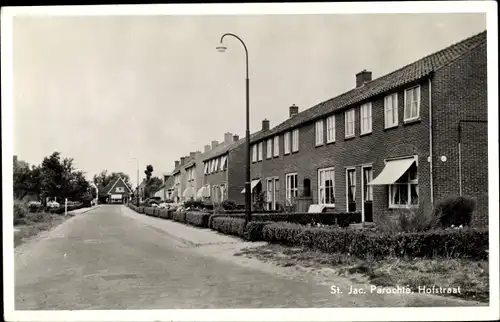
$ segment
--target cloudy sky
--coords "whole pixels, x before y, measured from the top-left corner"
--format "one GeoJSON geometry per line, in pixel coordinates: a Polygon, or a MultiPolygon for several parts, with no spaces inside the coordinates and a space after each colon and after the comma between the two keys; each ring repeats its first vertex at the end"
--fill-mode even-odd
{"type": "Polygon", "coordinates": [[[378,14],[374,15],[268,15],[238,16],[145,16],[17,17],[13,19],[14,153],[31,164],[38,164],[54,150],[74,159],[77,167],[87,172],[89,178],[102,169],[129,173],[135,185],[136,164],[132,157],[139,157],[142,177],[146,164],[153,164],[156,175],[171,171],[176,160],[192,151],[200,150],[212,140],[222,141],[225,131],[244,136],[245,124],[244,51],[236,39],[226,38],[227,53],[220,53],[215,50],[223,33],[232,32],[243,38],[249,50],[250,76],[251,132],[259,130],[263,119],[268,118],[273,127],[288,117],[288,107],[296,103],[301,111],[353,88],[357,71],[367,69],[373,72],[373,78],[379,77],[427,55],[486,29],[485,14],[378,14]]]}

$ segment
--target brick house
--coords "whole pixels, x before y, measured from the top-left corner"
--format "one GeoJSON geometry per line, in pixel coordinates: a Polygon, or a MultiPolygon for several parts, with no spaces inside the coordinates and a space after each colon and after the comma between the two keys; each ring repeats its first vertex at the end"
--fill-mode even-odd
{"type": "MultiPolygon", "coordinates": [[[[225,133],[224,143],[217,145],[217,141],[212,141],[212,149],[209,150],[210,146],[205,146],[205,152],[202,157],[203,161],[203,187],[199,194],[204,200],[209,200],[217,203],[226,200],[234,201],[238,205],[244,205],[244,195],[242,195],[242,189],[244,189],[245,179],[245,142],[246,138],[240,139],[238,135],[232,135],[232,133],[225,133]]],[[[250,135],[250,138],[263,131],[269,130],[269,120],[264,120],[262,124],[262,130],[250,135]]]]}
{"type": "Polygon", "coordinates": [[[361,211],[363,222],[377,221],[380,215],[396,216],[400,207],[427,207],[449,195],[465,195],[475,198],[477,203],[473,226],[486,226],[488,218],[487,121],[487,87],[486,30],[386,75],[372,80],[371,72],[364,70],[356,75],[356,88],[299,113],[297,106],[289,107],[289,119],[269,130],[252,137],[252,180],[262,182],[268,209],[276,209],[278,201],[307,198],[321,210],[342,211],[361,211]]]}
{"type": "Polygon", "coordinates": [[[197,164],[201,164],[201,154],[200,150],[195,152],[192,152],[187,156],[182,157],[174,163],[174,169],[167,181],[169,188],[168,187],[169,198],[178,203],[188,200],[196,198],[196,192],[201,186],[201,182],[197,178],[197,164]]]}
{"type": "Polygon", "coordinates": [[[109,183],[107,186],[102,189],[99,189],[99,195],[100,195],[99,199],[103,200],[104,199],[106,203],[113,204],[119,203],[120,204],[124,204],[128,203],[133,192],[130,188],[120,176],[119,178],[114,181],[109,183]]]}

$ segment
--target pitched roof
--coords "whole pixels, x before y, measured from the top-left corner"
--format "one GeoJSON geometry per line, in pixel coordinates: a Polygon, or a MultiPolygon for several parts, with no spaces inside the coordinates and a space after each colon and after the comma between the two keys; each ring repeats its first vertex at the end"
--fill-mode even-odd
{"type": "Polygon", "coordinates": [[[132,191],[130,188],[121,177],[118,177],[116,180],[109,183],[102,190],[99,190],[99,194],[102,195],[106,194],[107,195],[118,182],[119,181],[121,180],[131,193],[132,191]]]}
{"type": "Polygon", "coordinates": [[[373,80],[360,87],[351,90],[303,111],[273,128],[251,139],[252,143],[296,127],[304,123],[309,122],[332,113],[333,112],[364,101],[374,96],[397,88],[404,85],[423,78],[457,59],[478,46],[486,43],[486,30],[480,33],[470,37],[403,67],[386,75],[373,80]]]}
{"type": "MultiPolygon", "coordinates": [[[[217,157],[226,153],[245,143],[246,138],[243,138],[235,142],[232,142],[228,144],[222,144],[219,146],[209,151],[202,155],[202,161],[206,161],[213,158],[217,157]]],[[[252,140],[257,137],[257,135],[264,133],[266,133],[261,130],[258,131],[250,135],[250,140],[252,140]]]]}

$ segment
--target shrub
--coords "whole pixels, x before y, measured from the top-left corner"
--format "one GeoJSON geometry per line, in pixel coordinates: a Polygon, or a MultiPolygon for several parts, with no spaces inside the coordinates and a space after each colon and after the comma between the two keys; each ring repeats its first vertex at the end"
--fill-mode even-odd
{"type": "Polygon", "coordinates": [[[405,233],[380,232],[346,229],[313,228],[289,223],[273,223],[263,226],[262,236],[265,241],[289,245],[302,246],[329,253],[346,253],[361,258],[379,258],[388,256],[407,257],[425,257],[430,258],[438,256],[483,259],[487,258],[488,242],[488,231],[476,229],[444,230],[436,230],[423,232],[405,233]]]}
{"type": "Polygon", "coordinates": [[[342,227],[346,227],[353,223],[357,223],[361,222],[361,212],[330,213],[326,213],[279,213],[257,214],[252,214],[252,221],[263,221],[286,222],[301,224],[303,225],[310,224],[337,225],[342,227]]]}
{"type": "Polygon", "coordinates": [[[237,206],[236,203],[230,200],[226,200],[222,201],[221,205],[224,210],[235,210],[237,206]]]}
{"type": "Polygon", "coordinates": [[[184,208],[196,209],[200,209],[204,207],[204,205],[202,201],[200,200],[188,200],[183,203],[184,208]]]}
{"type": "Polygon", "coordinates": [[[160,209],[159,212],[158,217],[166,219],[168,218],[168,210],[166,209],[160,209]]]}
{"type": "Polygon", "coordinates": [[[435,206],[434,211],[434,215],[438,218],[439,222],[442,227],[450,227],[451,225],[460,226],[460,225],[467,226],[470,224],[472,215],[474,211],[476,205],[475,200],[469,197],[465,196],[451,196],[441,201],[435,206]]]}
{"type": "Polygon", "coordinates": [[[212,225],[212,229],[213,229],[224,234],[233,235],[237,236],[242,237],[244,236],[245,226],[245,219],[226,217],[217,217],[213,218],[212,225]]]}
{"type": "Polygon", "coordinates": [[[212,225],[215,218],[225,217],[226,218],[237,218],[244,219],[244,214],[239,213],[231,214],[217,214],[217,213],[209,216],[208,223],[208,228],[210,228],[214,229],[212,225]]]}
{"type": "Polygon", "coordinates": [[[187,223],[195,226],[207,228],[208,226],[208,222],[210,215],[211,214],[200,212],[187,212],[185,218],[185,219],[187,223]]]}
{"type": "Polygon", "coordinates": [[[260,222],[250,222],[245,226],[243,238],[250,241],[260,241],[264,240],[263,233],[263,228],[267,225],[274,223],[272,222],[266,221],[262,221],[260,222]]]}
{"type": "Polygon", "coordinates": [[[176,211],[172,213],[172,219],[175,221],[183,223],[186,223],[186,212],[176,211]]]}
{"type": "Polygon", "coordinates": [[[140,206],[137,208],[137,212],[143,214],[145,213],[145,208],[144,206],[140,206]]]}
{"type": "Polygon", "coordinates": [[[24,224],[24,220],[29,212],[29,210],[27,204],[23,202],[18,200],[14,200],[14,217],[13,215],[14,225],[24,224]]]}
{"type": "Polygon", "coordinates": [[[42,210],[43,210],[43,206],[42,206],[41,202],[37,201],[30,201],[28,204],[29,211],[32,212],[38,212],[42,210]]]}
{"type": "Polygon", "coordinates": [[[51,214],[46,212],[38,212],[34,213],[29,213],[26,218],[27,221],[32,222],[38,223],[43,222],[47,222],[51,220],[52,218],[51,214]]]}

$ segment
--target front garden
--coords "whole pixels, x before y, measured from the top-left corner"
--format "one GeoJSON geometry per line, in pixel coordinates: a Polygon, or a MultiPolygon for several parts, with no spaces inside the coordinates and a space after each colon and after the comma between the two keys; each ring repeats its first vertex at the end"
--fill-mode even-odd
{"type": "Polygon", "coordinates": [[[130,205],[130,208],[139,213],[162,218],[197,227],[208,228],[224,234],[233,235],[249,241],[265,241],[269,244],[263,247],[250,249],[239,255],[260,257],[280,264],[293,265],[326,266],[335,269],[337,273],[355,278],[362,278],[373,284],[383,286],[409,286],[417,289],[419,286],[461,288],[460,293],[450,295],[487,302],[489,291],[488,251],[488,230],[469,227],[473,215],[474,201],[465,197],[451,197],[437,204],[432,210],[426,212],[409,210],[401,211],[396,218],[380,218],[376,226],[368,229],[353,229],[350,224],[359,222],[360,212],[346,213],[253,213],[251,221],[247,223],[241,210],[227,210],[220,205],[211,210],[204,208],[190,201],[182,207],[166,209],[130,205]]]}

